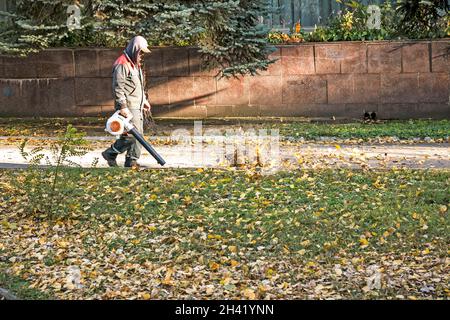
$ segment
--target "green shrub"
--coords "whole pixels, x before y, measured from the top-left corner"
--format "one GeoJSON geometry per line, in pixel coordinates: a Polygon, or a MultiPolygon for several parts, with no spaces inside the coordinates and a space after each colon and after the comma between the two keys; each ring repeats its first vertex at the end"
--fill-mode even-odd
{"type": "Polygon", "coordinates": [[[421,0],[398,0],[397,8],[397,12],[400,18],[398,26],[398,30],[410,38],[428,38],[445,37],[448,33],[449,13],[449,6],[447,0],[431,0],[427,1],[421,0]]]}
{"type": "Polygon", "coordinates": [[[362,4],[358,1],[350,0],[335,0],[345,5],[345,9],[337,14],[328,18],[325,25],[316,27],[313,32],[304,35],[306,41],[340,41],[373,40],[411,39],[434,38],[442,38],[449,34],[449,24],[448,6],[445,1],[408,1],[410,0],[399,1],[394,7],[389,0],[385,2],[380,6],[381,12],[381,29],[368,29],[367,22],[369,17],[368,10],[368,6],[362,4]]]}
{"type": "MultiPolygon", "coordinates": [[[[65,179],[61,180],[61,172],[65,167],[70,166],[80,168],[81,166],[69,158],[76,156],[83,156],[88,152],[87,141],[83,132],[78,132],[76,128],[68,125],[65,132],[59,136],[57,140],[49,145],[51,152],[51,156],[47,155],[42,146],[36,147],[27,152],[25,149],[27,145],[27,140],[24,140],[19,147],[22,157],[30,163],[29,169],[25,170],[23,175],[17,179],[17,188],[26,194],[28,213],[36,214],[41,217],[48,217],[52,218],[63,215],[68,209],[73,206],[71,195],[77,187],[77,183],[76,179],[65,179]],[[40,165],[43,162],[49,167],[41,169],[40,165]]],[[[94,167],[99,159],[95,159],[93,165],[94,167]]]]}
{"type": "MultiPolygon", "coordinates": [[[[380,6],[382,19],[381,24],[381,29],[369,29],[367,23],[369,16],[367,9],[368,7],[356,1],[346,1],[342,3],[347,7],[343,11],[329,18],[324,26],[317,26],[314,31],[309,34],[305,35],[307,41],[340,41],[373,40],[388,40],[395,37],[395,28],[394,24],[395,18],[395,11],[390,3],[387,2],[380,6]]],[[[338,3],[342,1],[337,0],[338,3]]]]}

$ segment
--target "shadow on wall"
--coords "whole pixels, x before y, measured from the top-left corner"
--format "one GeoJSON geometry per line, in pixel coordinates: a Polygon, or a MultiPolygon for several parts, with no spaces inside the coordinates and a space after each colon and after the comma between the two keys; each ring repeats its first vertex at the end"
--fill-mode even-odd
{"type": "MultiPolygon", "coordinates": [[[[0,56],[0,115],[21,116],[86,116],[109,115],[113,110],[112,87],[112,65],[122,52],[122,49],[50,49],[24,58],[0,56]]],[[[217,90],[216,80],[214,76],[217,72],[202,70],[200,56],[195,48],[153,48],[151,53],[146,55],[144,67],[147,78],[149,99],[152,105],[154,114],[166,116],[198,116],[206,111],[206,105],[216,103],[216,94],[224,89],[217,90]]]]}
{"type": "MultiPolygon", "coordinates": [[[[378,119],[448,118],[450,113],[449,39],[428,41],[303,43],[298,45],[282,45],[269,57],[281,59],[259,75],[217,80],[215,71],[201,70],[201,56],[195,47],[156,47],[145,59],[149,96],[155,115],[169,117],[251,117],[260,116],[283,117],[328,117],[362,119],[366,112],[376,112],[378,119]]],[[[50,49],[23,59],[0,56],[0,116],[85,116],[108,115],[113,111],[111,80],[113,63],[121,53],[122,49],[105,49],[86,48],[82,49],[50,49]]]]}

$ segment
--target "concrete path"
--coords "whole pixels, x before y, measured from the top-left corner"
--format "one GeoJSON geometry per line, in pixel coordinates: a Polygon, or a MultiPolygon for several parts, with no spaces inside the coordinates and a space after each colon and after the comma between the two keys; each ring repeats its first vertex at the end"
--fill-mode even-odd
{"type": "MultiPolygon", "coordinates": [[[[450,144],[415,144],[407,145],[403,144],[355,145],[314,144],[310,143],[289,145],[283,144],[263,144],[256,147],[257,143],[237,144],[224,146],[223,141],[218,143],[190,143],[175,145],[156,145],[155,148],[167,162],[165,168],[232,167],[236,167],[252,165],[256,163],[275,170],[281,170],[287,168],[324,168],[333,167],[362,168],[387,168],[396,167],[419,168],[424,169],[429,168],[450,169],[450,144]]],[[[11,145],[2,145],[0,140],[0,168],[23,168],[27,166],[27,161],[21,157],[18,147],[11,145]]],[[[97,139],[100,137],[90,137],[89,140],[101,140],[102,147],[97,147],[84,156],[70,159],[84,167],[91,167],[96,158],[98,159],[97,167],[108,167],[100,154],[109,144],[112,139],[97,139]]],[[[156,161],[143,149],[143,155],[140,160],[141,164],[151,168],[160,168],[156,161]]],[[[124,155],[120,155],[118,159],[119,164],[123,164],[124,155]]],[[[50,154],[48,150],[44,153],[50,154]]]]}

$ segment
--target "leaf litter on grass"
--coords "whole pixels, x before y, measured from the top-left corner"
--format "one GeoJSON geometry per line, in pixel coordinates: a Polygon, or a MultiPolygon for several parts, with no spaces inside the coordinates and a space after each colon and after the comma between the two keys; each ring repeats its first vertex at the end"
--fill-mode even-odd
{"type": "Polygon", "coordinates": [[[448,235],[449,172],[404,170],[374,171],[327,170],[282,172],[265,176],[245,170],[180,170],[133,172],[94,170],[82,171],[69,169],[63,172],[65,181],[76,180],[77,184],[67,184],[71,191],[71,206],[60,202],[60,216],[52,220],[27,211],[23,206],[29,197],[12,181],[23,175],[25,171],[0,171],[1,190],[0,268],[27,281],[33,289],[53,293],[55,297],[65,299],[213,299],[380,298],[448,298],[448,235]]]}

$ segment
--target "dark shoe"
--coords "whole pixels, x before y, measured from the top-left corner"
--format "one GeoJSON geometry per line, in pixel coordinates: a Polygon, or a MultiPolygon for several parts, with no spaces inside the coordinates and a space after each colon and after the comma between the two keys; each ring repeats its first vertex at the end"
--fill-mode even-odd
{"type": "Polygon", "coordinates": [[[124,167],[128,167],[134,169],[140,169],[140,166],[135,159],[127,158],[126,159],[124,166],[124,167]]]}
{"type": "Polygon", "coordinates": [[[114,153],[109,150],[111,149],[108,149],[103,152],[102,153],[103,158],[105,159],[110,167],[118,167],[118,165],[116,161],[117,155],[117,153],[114,153]]]}

